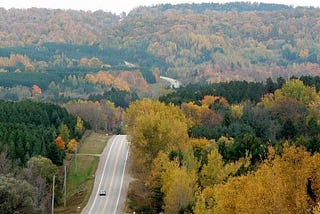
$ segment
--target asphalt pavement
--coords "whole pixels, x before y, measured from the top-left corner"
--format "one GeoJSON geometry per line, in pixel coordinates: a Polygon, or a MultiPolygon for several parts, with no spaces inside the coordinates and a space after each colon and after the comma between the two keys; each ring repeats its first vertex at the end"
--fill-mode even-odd
{"type": "Polygon", "coordinates": [[[95,176],[95,181],[92,193],[88,202],[88,203],[81,213],[84,214],[115,214],[124,213],[126,195],[129,182],[129,177],[126,172],[128,156],[129,156],[129,143],[126,135],[116,135],[111,138],[108,142],[103,152],[100,156],[100,160],[95,176]],[[105,191],[106,195],[100,195],[99,192],[101,191],[105,191]]]}

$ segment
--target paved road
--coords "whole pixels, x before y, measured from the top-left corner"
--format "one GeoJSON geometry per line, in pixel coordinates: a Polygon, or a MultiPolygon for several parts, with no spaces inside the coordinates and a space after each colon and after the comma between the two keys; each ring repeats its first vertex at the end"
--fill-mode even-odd
{"type": "Polygon", "coordinates": [[[128,158],[129,150],[129,143],[126,135],[118,135],[112,137],[109,141],[103,152],[100,157],[100,161],[96,172],[95,179],[94,187],[91,195],[87,205],[82,211],[83,214],[116,214],[123,213],[123,210],[126,196],[126,192],[128,185],[128,179],[126,175],[126,163],[128,158]],[[106,190],[106,196],[100,196],[99,193],[100,190],[106,190]]]}
{"type": "Polygon", "coordinates": [[[170,83],[170,87],[175,88],[180,88],[181,84],[181,82],[175,79],[163,76],[160,76],[160,78],[165,80],[169,82],[170,83]]]}

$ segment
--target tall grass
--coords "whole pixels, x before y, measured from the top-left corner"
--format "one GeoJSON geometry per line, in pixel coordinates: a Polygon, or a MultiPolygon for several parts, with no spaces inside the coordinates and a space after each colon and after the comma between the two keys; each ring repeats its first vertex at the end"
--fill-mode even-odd
{"type": "Polygon", "coordinates": [[[93,132],[85,139],[81,146],[77,156],[71,164],[67,178],[67,205],[65,208],[63,205],[63,199],[61,205],[55,209],[55,213],[79,213],[80,211],[86,204],[89,199],[93,187],[94,181],[94,175],[98,165],[99,161],[99,157],[94,155],[98,155],[102,153],[105,146],[109,138],[109,137],[104,134],[98,133],[93,132]]]}

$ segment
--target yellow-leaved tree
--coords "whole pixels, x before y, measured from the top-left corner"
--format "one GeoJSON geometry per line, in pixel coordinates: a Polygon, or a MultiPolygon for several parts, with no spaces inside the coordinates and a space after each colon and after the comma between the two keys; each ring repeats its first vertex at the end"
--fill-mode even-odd
{"type": "Polygon", "coordinates": [[[235,174],[241,166],[250,164],[248,163],[249,161],[242,160],[235,162],[227,163],[225,164],[222,158],[222,155],[219,153],[217,148],[215,148],[209,153],[208,158],[208,163],[204,165],[200,173],[200,181],[202,186],[204,187],[208,187],[213,185],[222,183],[231,175],[235,174]]]}
{"type": "Polygon", "coordinates": [[[154,101],[149,99],[144,99],[131,104],[127,110],[125,115],[125,119],[128,129],[128,131],[131,137],[133,161],[136,169],[145,175],[149,175],[153,159],[156,158],[160,151],[166,151],[179,150],[183,144],[187,143],[188,137],[187,131],[188,129],[188,122],[181,110],[177,107],[172,105],[166,105],[158,101],[154,101]]]}
{"type": "Polygon", "coordinates": [[[79,144],[79,143],[76,139],[72,139],[68,142],[67,147],[67,151],[70,153],[74,152],[77,147],[79,144]]]}
{"type": "MultiPolygon", "coordinates": [[[[167,179],[169,166],[173,161],[177,161],[186,166],[182,171],[178,170],[171,170],[176,176],[182,177],[174,173],[184,173],[187,177],[189,172],[193,172],[192,168],[197,168],[197,164],[192,155],[192,148],[189,144],[188,137],[188,132],[189,122],[184,115],[180,108],[173,105],[167,105],[158,101],[147,99],[132,103],[125,113],[125,121],[127,126],[127,130],[131,137],[132,170],[133,174],[143,185],[136,187],[135,192],[131,195],[136,195],[143,192],[144,197],[137,202],[144,206],[159,212],[160,212],[164,206],[166,210],[172,207],[168,198],[176,197],[179,191],[189,191],[190,181],[188,185],[174,190],[177,181],[172,182],[167,182],[164,189],[163,179],[167,179]]],[[[188,200],[183,198],[179,209],[183,208],[189,204],[189,200],[193,200],[193,189],[192,192],[187,194],[188,200]]],[[[130,199],[135,201],[135,198],[130,199]]]]}
{"type": "Polygon", "coordinates": [[[76,124],[74,130],[76,135],[77,134],[79,136],[80,136],[84,133],[85,129],[83,119],[82,121],[81,117],[77,116],[77,119],[76,124]]]}
{"type": "Polygon", "coordinates": [[[206,104],[211,101],[209,98],[213,96],[206,96],[205,98],[210,100],[206,100],[206,103],[201,106],[197,105],[196,104],[192,102],[186,103],[182,103],[181,108],[184,113],[189,120],[192,121],[193,125],[200,125],[208,127],[213,127],[217,125],[221,125],[223,121],[223,115],[215,112],[209,108],[209,104],[206,104]]]}
{"type": "Polygon", "coordinates": [[[167,168],[162,176],[162,187],[161,189],[164,194],[164,204],[163,208],[165,213],[171,214],[182,213],[186,213],[183,211],[188,210],[188,207],[192,205],[194,201],[194,193],[196,189],[196,179],[197,179],[195,171],[189,172],[184,168],[179,167],[179,162],[175,161],[171,161],[167,168]]]}
{"type": "Polygon", "coordinates": [[[319,102],[320,100],[320,96],[317,92],[315,88],[316,87],[306,86],[301,80],[293,79],[284,84],[282,88],[275,91],[274,94],[268,94],[264,96],[262,100],[262,104],[267,108],[271,108],[277,103],[284,99],[284,97],[288,98],[292,98],[306,105],[319,102]]]}
{"type": "Polygon", "coordinates": [[[231,116],[235,119],[239,119],[237,120],[241,119],[242,115],[243,117],[243,110],[244,108],[242,104],[232,104],[230,108],[231,110],[231,116]]]}
{"type": "Polygon", "coordinates": [[[197,199],[195,210],[195,214],[228,213],[285,213],[310,213],[316,204],[320,194],[320,183],[319,179],[320,155],[318,154],[312,156],[301,147],[291,146],[285,144],[281,155],[277,155],[274,149],[270,149],[268,159],[259,167],[257,171],[244,176],[230,178],[225,184],[212,185],[203,190],[197,199]]]}

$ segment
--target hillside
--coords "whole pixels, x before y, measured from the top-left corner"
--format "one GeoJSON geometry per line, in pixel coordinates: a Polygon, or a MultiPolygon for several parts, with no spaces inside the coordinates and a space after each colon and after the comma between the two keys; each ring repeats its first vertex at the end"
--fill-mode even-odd
{"type": "MultiPolygon", "coordinates": [[[[294,8],[283,5],[271,4],[231,3],[228,4],[192,4],[172,5],[168,4],[151,7],[144,7],[136,8],[127,15],[119,16],[102,11],[90,12],[68,10],[26,9],[1,9],[0,18],[0,68],[1,72],[29,71],[47,73],[59,73],[60,80],[55,79],[55,84],[72,74],[84,81],[88,81],[88,73],[94,74],[99,71],[112,73],[111,82],[118,78],[120,72],[127,71],[115,82],[124,81],[124,75],[127,79],[124,85],[116,86],[120,89],[143,91],[139,94],[144,96],[152,94],[151,89],[141,79],[138,73],[142,74],[147,83],[152,84],[159,81],[158,74],[179,79],[183,84],[194,83],[210,83],[234,80],[263,81],[269,77],[274,80],[281,76],[286,79],[295,76],[309,75],[314,76],[320,74],[320,8],[294,8]],[[139,71],[129,78],[128,71],[139,71]]],[[[102,81],[94,81],[99,83],[106,84],[102,81]]]]}
{"type": "Polygon", "coordinates": [[[0,213],[49,213],[54,192],[54,206],[62,206],[63,190],[67,190],[68,207],[60,209],[60,213],[78,213],[91,189],[90,184],[97,176],[93,176],[98,158],[80,154],[100,154],[111,134],[126,134],[130,136],[130,172],[133,179],[127,193],[126,208],[127,213],[262,213],[320,213],[320,83],[320,8],[294,8],[286,5],[249,3],[187,4],[174,5],[166,4],[149,7],[140,7],[120,16],[102,11],[51,10],[34,8],[28,9],[0,9],[0,197],[0,213]],[[172,89],[162,80],[163,76],[180,80],[183,87],[172,89]],[[67,188],[63,187],[64,165],[68,168],[67,188]],[[87,138],[88,128],[95,133],[87,138]]]}
{"type": "Polygon", "coordinates": [[[125,114],[125,123],[131,139],[131,172],[136,179],[131,184],[128,194],[128,204],[131,211],[147,213],[193,213],[197,214],[282,213],[318,213],[310,210],[319,210],[319,178],[320,126],[319,103],[320,95],[315,86],[309,86],[302,81],[310,82],[315,81],[319,83],[319,78],[309,78],[294,79],[284,82],[272,83],[269,78],[266,85],[242,81],[203,86],[195,85],[179,89],[171,96],[163,97],[159,100],[143,99],[130,105],[125,114]],[[172,100],[177,105],[171,105],[172,100]]]}
{"type": "Polygon", "coordinates": [[[287,77],[294,75],[308,74],[312,75],[319,74],[319,9],[289,8],[280,10],[260,11],[253,10],[240,12],[236,10],[218,11],[209,9],[198,12],[194,10],[176,7],[172,9],[161,10],[161,8],[141,8],[129,14],[127,18],[122,21],[119,27],[121,32],[128,32],[121,37],[124,42],[139,44],[146,40],[146,49],[158,57],[165,60],[168,69],[163,73],[181,79],[187,82],[216,82],[234,79],[257,80],[263,80],[269,77],[275,78],[279,76],[287,77]]]}

